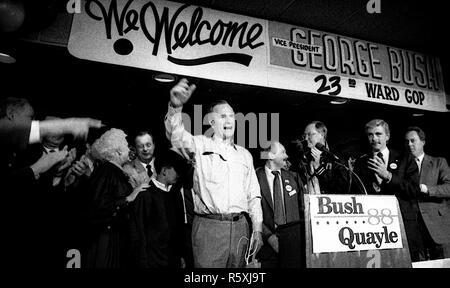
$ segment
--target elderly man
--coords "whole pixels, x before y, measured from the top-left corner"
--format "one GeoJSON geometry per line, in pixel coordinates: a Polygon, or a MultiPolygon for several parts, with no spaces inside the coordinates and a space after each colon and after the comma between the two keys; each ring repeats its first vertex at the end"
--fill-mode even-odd
{"type": "Polygon", "coordinates": [[[348,173],[343,164],[339,159],[329,157],[330,154],[323,153],[322,150],[328,150],[327,136],[328,130],[324,123],[320,121],[311,121],[305,128],[303,137],[307,144],[307,151],[303,160],[301,172],[306,180],[308,194],[347,194],[349,191],[349,180],[348,173]]]}
{"type": "Polygon", "coordinates": [[[250,238],[250,253],[256,253],[262,242],[262,217],[260,189],[253,165],[252,155],[244,148],[234,144],[233,139],[235,128],[235,115],[231,106],[226,101],[221,101],[212,105],[209,111],[209,122],[214,132],[213,137],[207,137],[203,135],[194,136],[185,130],[182,122],[181,111],[183,104],[187,102],[195,89],[195,85],[189,85],[186,79],[182,79],[170,92],[170,100],[168,113],[165,120],[167,134],[174,147],[183,148],[193,155],[195,161],[194,184],[194,206],[196,215],[193,222],[192,234],[194,261],[195,267],[243,267],[248,244],[250,238]],[[251,218],[252,232],[250,236],[246,214],[251,218]]]}
{"type": "Polygon", "coordinates": [[[418,127],[409,127],[406,132],[405,137],[405,141],[406,147],[416,161],[419,171],[419,183],[420,192],[417,198],[420,213],[418,219],[422,239],[424,243],[424,248],[419,255],[421,260],[437,259],[450,257],[450,169],[445,158],[429,156],[424,151],[426,136],[424,131],[418,127]]]}
{"type": "Polygon", "coordinates": [[[302,181],[297,173],[285,170],[287,162],[288,156],[284,147],[279,141],[273,141],[266,152],[266,162],[264,166],[257,169],[256,172],[261,189],[263,216],[263,233],[264,245],[258,254],[262,268],[297,268],[304,267],[304,236],[302,232],[304,228],[302,224],[303,214],[303,196],[305,193],[302,181]]]}

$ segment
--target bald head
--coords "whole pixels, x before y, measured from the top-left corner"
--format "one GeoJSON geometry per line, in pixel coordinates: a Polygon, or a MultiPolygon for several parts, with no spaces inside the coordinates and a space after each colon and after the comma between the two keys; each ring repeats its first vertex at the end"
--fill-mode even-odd
{"type": "Polygon", "coordinates": [[[280,142],[276,141],[272,141],[270,146],[267,150],[267,160],[266,165],[272,170],[279,170],[282,168],[286,167],[287,163],[288,156],[285,148],[280,142]]]}

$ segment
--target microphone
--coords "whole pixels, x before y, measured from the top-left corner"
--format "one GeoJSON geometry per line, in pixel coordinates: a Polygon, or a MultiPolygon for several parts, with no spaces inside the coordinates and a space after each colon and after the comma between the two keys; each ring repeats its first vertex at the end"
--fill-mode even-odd
{"type": "Polygon", "coordinates": [[[298,149],[300,152],[304,152],[308,148],[307,141],[305,140],[301,140],[297,139],[290,142],[294,144],[295,144],[295,145],[298,149]]]}
{"type": "Polygon", "coordinates": [[[341,160],[334,154],[329,151],[324,145],[320,143],[316,143],[315,147],[323,153],[326,158],[336,161],[337,161],[341,160]]]}

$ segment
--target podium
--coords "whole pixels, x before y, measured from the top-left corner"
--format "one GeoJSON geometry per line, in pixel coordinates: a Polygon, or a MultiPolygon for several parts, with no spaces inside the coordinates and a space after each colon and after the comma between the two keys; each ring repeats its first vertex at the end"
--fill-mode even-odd
{"type": "MultiPolygon", "coordinates": [[[[304,195],[305,215],[305,230],[306,268],[410,268],[412,267],[406,235],[400,210],[397,200],[394,196],[378,195],[304,195]],[[316,219],[325,219],[320,224],[330,224],[343,223],[343,226],[351,226],[344,224],[348,221],[343,220],[346,216],[350,217],[354,216],[361,224],[371,227],[375,227],[375,225],[370,226],[368,221],[377,222],[368,218],[375,215],[375,208],[369,208],[370,212],[351,210],[351,205],[356,203],[359,204],[357,200],[365,200],[361,202],[371,203],[375,202],[383,204],[383,198],[372,198],[375,197],[394,197],[389,199],[392,204],[394,200],[398,213],[394,216],[398,218],[398,222],[400,230],[402,248],[380,249],[357,249],[353,251],[327,252],[313,253],[314,237],[318,237],[317,232],[314,236],[311,218],[311,208],[316,209],[317,207],[311,207],[312,203],[327,204],[326,209],[322,208],[322,212],[330,212],[330,210],[341,208],[340,212],[347,212],[343,215],[336,213],[334,218],[332,215],[317,216],[315,213],[312,217],[325,217],[316,219]],[[333,201],[333,199],[351,199],[345,206],[333,201]],[[356,215],[354,212],[363,212],[356,215]]],[[[325,240],[316,238],[316,242],[328,243],[328,241],[335,241],[339,245],[344,246],[333,238],[336,233],[330,232],[332,236],[327,236],[325,240]]],[[[342,239],[343,232],[335,236],[342,239]]],[[[343,228],[345,232],[350,231],[350,227],[343,228]]],[[[361,205],[356,208],[363,208],[362,203],[361,205]]],[[[377,212],[378,218],[382,215],[377,212]]],[[[329,226],[330,228],[339,229],[335,227],[329,226]]],[[[319,221],[313,223],[319,225],[319,221]]],[[[383,226],[386,232],[386,226],[383,226]]],[[[326,227],[325,230],[331,230],[326,227]]]]}

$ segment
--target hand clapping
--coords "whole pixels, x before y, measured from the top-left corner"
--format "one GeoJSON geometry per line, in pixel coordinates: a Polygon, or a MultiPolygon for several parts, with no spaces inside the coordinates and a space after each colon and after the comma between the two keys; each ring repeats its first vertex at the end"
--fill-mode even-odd
{"type": "Polygon", "coordinates": [[[368,168],[373,171],[382,179],[386,181],[389,180],[389,172],[387,169],[387,165],[380,157],[376,156],[374,158],[370,158],[368,161],[368,168]]]}

